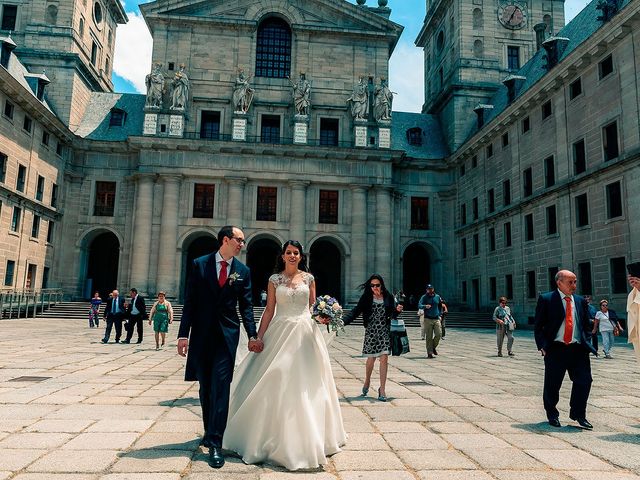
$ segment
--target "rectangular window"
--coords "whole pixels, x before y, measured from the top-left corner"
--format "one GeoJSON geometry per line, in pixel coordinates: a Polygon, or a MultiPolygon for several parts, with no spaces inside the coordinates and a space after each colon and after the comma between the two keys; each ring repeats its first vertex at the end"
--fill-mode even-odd
{"type": "Polygon", "coordinates": [[[21,208],[19,207],[14,206],[11,224],[11,231],[14,232],[18,232],[19,228],[20,228],[21,214],[21,208]]]}
{"type": "Polygon", "coordinates": [[[582,173],[586,171],[586,157],[585,142],[583,138],[573,144],[573,154],[574,172],[576,175],[582,173]]]}
{"type": "Polygon", "coordinates": [[[91,50],[91,55],[90,59],[91,63],[94,67],[97,66],[98,48],[98,44],[94,41],[92,41],[91,50]]]}
{"type": "Polygon", "coordinates": [[[599,79],[602,80],[613,72],[613,63],[612,56],[610,55],[601,61],[598,65],[599,75],[599,79]]]}
{"type": "Polygon", "coordinates": [[[530,130],[530,119],[528,116],[522,120],[522,132],[523,134],[529,132],[530,130]]]}
{"type": "Polygon", "coordinates": [[[623,215],[622,202],[622,198],[621,185],[620,181],[614,183],[606,185],[607,207],[607,218],[610,219],[622,216],[623,215]]]}
{"type": "Polygon", "coordinates": [[[486,147],[486,156],[487,158],[491,158],[493,155],[493,144],[491,144],[486,147]]]}
{"type": "Polygon", "coordinates": [[[7,31],[15,31],[16,29],[17,9],[17,5],[8,5],[6,4],[2,6],[2,19],[0,29],[7,31]]]}
{"type": "Polygon", "coordinates": [[[497,281],[496,277],[490,277],[489,280],[490,285],[489,288],[490,293],[489,294],[491,300],[496,300],[497,296],[497,281]]]}
{"type": "Polygon", "coordinates": [[[478,156],[476,155],[475,154],[472,158],[471,163],[471,167],[473,168],[477,168],[478,164],[478,156]]]}
{"type": "Polygon", "coordinates": [[[533,191],[532,172],[532,168],[530,167],[523,171],[523,196],[526,197],[531,196],[533,191]]]}
{"type": "Polygon", "coordinates": [[[546,208],[546,229],[547,235],[553,235],[557,233],[556,205],[552,205],[547,207],[546,208]]]}
{"type": "Polygon", "coordinates": [[[466,281],[462,281],[462,299],[465,303],[467,300],[467,283],[466,281]]]}
{"type": "Polygon", "coordinates": [[[4,183],[6,178],[6,174],[8,159],[7,155],[0,153],[0,183],[4,183]]]}
{"type": "Polygon", "coordinates": [[[574,99],[582,93],[582,87],[581,78],[579,78],[572,82],[569,86],[569,95],[570,101],[574,99]]]}
{"type": "Polygon", "coordinates": [[[555,183],[555,167],[554,156],[550,156],[544,160],[545,178],[545,187],[547,188],[552,187],[555,183]]]}
{"type": "Polygon", "coordinates": [[[21,191],[19,192],[24,192],[25,188],[26,174],[26,166],[20,165],[19,165],[18,169],[18,173],[16,183],[16,190],[21,191]]]}
{"type": "Polygon", "coordinates": [[[492,214],[495,210],[495,190],[492,188],[488,190],[488,212],[492,214]]]}
{"type": "Polygon", "coordinates": [[[95,186],[96,190],[94,205],[94,216],[114,216],[114,212],[116,192],[116,182],[97,181],[95,186]]]}
{"type": "Polygon", "coordinates": [[[578,264],[578,283],[581,295],[589,295],[593,294],[592,274],[591,270],[591,266],[590,262],[584,262],[578,264]]]}
{"type": "Polygon", "coordinates": [[[200,138],[218,140],[220,133],[220,112],[216,111],[201,111],[200,134],[200,138]]]}
{"type": "Polygon", "coordinates": [[[59,141],[57,141],[56,146],[56,154],[61,157],[63,156],[63,144],[59,141]]]}
{"type": "Polygon", "coordinates": [[[58,188],[57,184],[53,183],[52,185],[51,196],[51,207],[56,208],[57,206],[57,202],[58,188]]]}
{"type": "Polygon", "coordinates": [[[42,138],[41,143],[46,146],[48,146],[50,141],[50,135],[47,131],[43,130],[42,134],[42,138]]]}
{"type": "Polygon", "coordinates": [[[338,210],[339,192],[336,190],[319,190],[319,223],[328,224],[338,224],[338,210]]]}
{"type": "Polygon", "coordinates": [[[41,201],[43,200],[44,192],[44,188],[45,180],[43,176],[38,175],[37,182],[36,197],[35,195],[36,200],[41,201]]]}
{"type": "Polygon", "coordinates": [[[627,294],[627,275],[625,257],[619,257],[610,259],[611,281],[611,289],[612,293],[617,294],[627,294]]]}
{"type": "Polygon", "coordinates": [[[541,110],[542,116],[542,120],[543,120],[549,117],[552,113],[552,105],[550,100],[549,100],[542,105],[541,110]]]}
{"type": "Polygon", "coordinates": [[[512,274],[509,274],[505,275],[505,281],[506,297],[509,299],[513,299],[513,276],[512,274]]]}
{"type": "Polygon", "coordinates": [[[411,197],[411,229],[418,230],[429,230],[429,225],[428,197],[411,197]]]}
{"type": "Polygon", "coordinates": [[[516,46],[507,46],[507,62],[508,70],[512,71],[516,71],[520,69],[520,47],[516,46]]]}
{"type": "Polygon", "coordinates": [[[603,128],[603,142],[604,160],[607,161],[617,158],[619,154],[618,139],[617,126],[617,122],[614,122],[604,127],[603,128]]]}
{"type": "Polygon", "coordinates": [[[259,185],[257,193],[257,203],[256,220],[265,221],[276,221],[277,209],[277,187],[260,187],[259,185]]]}
{"type": "Polygon", "coordinates": [[[466,172],[466,166],[464,163],[460,165],[460,177],[461,177],[465,176],[466,172]]]}
{"type": "Polygon", "coordinates": [[[461,225],[465,225],[467,222],[466,208],[466,204],[462,204],[460,207],[460,211],[461,225]]]}
{"type": "Polygon", "coordinates": [[[527,271],[527,298],[536,298],[537,291],[536,278],[536,274],[535,270],[531,270],[533,271],[527,271]]]}
{"type": "Polygon", "coordinates": [[[4,111],[4,116],[10,119],[13,119],[14,111],[14,106],[10,101],[6,100],[5,102],[4,111]]]}
{"type": "Polygon", "coordinates": [[[552,291],[557,289],[557,285],[556,282],[555,277],[559,270],[560,269],[556,266],[548,268],[548,272],[549,290],[552,291]]]}
{"type": "Polygon", "coordinates": [[[37,265],[33,264],[28,264],[27,271],[27,276],[25,284],[25,288],[27,289],[31,289],[35,287],[35,281],[37,273],[37,265]]]}
{"type": "Polygon", "coordinates": [[[510,247],[512,244],[511,226],[511,222],[506,222],[504,225],[504,243],[505,247],[510,247]]]}
{"type": "Polygon", "coordinates": [[[585,193],[575,197],[576,226],[579,227],[587,226],[589,224],[588,209],[588,203],[587,194],[585,193]]]}
{"type": "Polygon", "coordinates": [[[463,259],[467,258],[467,240],[466,238],[462,238],[461,241],[461,258],[463,258],[463,259]]]}
{"type": "Polygon", "coordinates": [[[534,229],[533,214],[528,214],[524,216],[525,226],[525,241],[533,241],[534,239],[534,229]]]}
{"type": "Polygon", "coordinates": [[[479,236],[477,233],[473,235],[473,255],[479,255],[479,236]]]}
{"type": "Polygon", "coordinates": [[[211,184],[203,184],[195,183],[194,188],[193,218],[213,218],[214,208],[215,185],[211,184]]]}
{"type": "Polygon", "coordinates": [[[14,278],[15,265],[15,261],[11,260],[7,260],[5,275],[4,284],[6,286],[13,286],[14,278]]]}
{"type": "Polygon", "coordinates": [[[49,277],[50,267],[45,267],[43,268],[42,287],[40,288],[44,289],[48,288],[48,281],[49,277]]]}
{"type": "Polygon", "coordinates": [[[276,144],[280,143],[280,117],[276,115],[262,115],[261,120],[261,143],[265,143],[276,144]]]}
{"type": "Polygon", "coordinates": [[[54,228],[55,223],[51,220],[48,221],[47,236],[47,240],[46,238],[47,243],[51,244],[53,242],[54,228]]]}
{"type": "Polygon", "coordinates": [[[510,180],[505,180],[503,183],[503,206],[507,206],[511,204],[511,195],[510,180]]]}
{"type": "Polygon", "coordinates": [[[488,231],[488,236],[489,250],[491,251],[495,251],[496,249],[496,241],[495,228],[490,228],[488,231]]]}
{"type": "Polygon", "coordinates": [[[502,136],[502,147],[504,148],[508,146],[509,144],[509,136],[508,132],[505,132],[502,136]]]}
{"type": "Polygon", "coordinates": [[[33,218],[31,234],[31,238],[38,238],[40,225],[40,216],[34,214],[33,218]]]}
{"type": "Polygon", "coordinates": [[[479,212],[478,197],[474,197],[472,201],[472,209],[473,221],[478,220],[479,216],[479,212]]]}
{"type": "Polygon", "coordinates": [[[339,119],[320,118],[320,145],[327,146],[338,146],[339,140],[339,119]]]}
{"type": "Polygon", "coordinates": [[[32,131],[33,122],[31,118],[25,115],[23,122],[23,130],[29,133],[33,132],[32,131]]]}

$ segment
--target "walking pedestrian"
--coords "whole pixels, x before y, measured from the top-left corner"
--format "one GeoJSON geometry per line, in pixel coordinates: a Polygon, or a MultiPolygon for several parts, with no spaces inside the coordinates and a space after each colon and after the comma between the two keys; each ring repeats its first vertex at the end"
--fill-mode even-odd
{"type": "Polygon", "coordinates": [[[424,318],[427,354],[427,358],[431,359],[438,355],[437,348],[442,337],[441,316],[442,311],[446,308],[446,304],[443,303],[440,295],[436,294],[433,284],[426,285],[426,293],[419,300],[418,308],[424,310],[424,318]]]}
{"type": "Polygon", "coordinates": [[[91,298],[89,317],[89,328],[99,327],[99,308],[102,302],[102,300],[99,295],[99,292],[96,291],[92,299],[91,298]]]}
{"type": "Polygon", "coordinates": [[[499,299],[499,304],[495,309],[493,315],[493,319],[496,324],[497,341],[498,357],[503,357],[502,350],[505,335],[508,339],[507,344],[507,351],[509,356],[514,356],[512,349],[514,341],[513,332],[516,327],[516,323],[511,313],[510,307],[507,305],[508,301],[507,297],[501,296],[499,299]]]}
{"type": "Polygon", "coordinates": [[[153,324],[154,335],[155,335],[156,350],[165,345],[166,338],[166,334],[168,331],[168,325],[173,322],[173,311],[171,303],[166,300],[166,295],[164,291],[160,291],[157,296],[157,300],[152,307],[149,316],[149,325],[153,324]],[[161,344],[159,343],[161,337],[161,344]]]}

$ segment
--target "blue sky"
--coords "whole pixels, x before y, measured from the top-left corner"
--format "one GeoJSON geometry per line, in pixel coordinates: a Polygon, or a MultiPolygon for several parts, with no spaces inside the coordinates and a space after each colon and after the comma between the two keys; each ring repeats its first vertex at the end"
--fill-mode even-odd
{"type": "MultiPolygon", "coordinates": [[[[390,62],[390,85],[398,94],[394,101],[394,110],[419,112],[423,102],[423,76],[421,68],[416,68],[423,63],[421,50],[415,47],[414,42],[424,20],[426,0],[389,0],[388,5],[392,10],[391,19],[405,27],[404,31],[390,62]]],[[[125,9],[129,18],[129,24],[118,27],[113,78],[115,90],[119,92],[144,92],[144,76],[149,72],[151,63],[151,38],[139,12],[137,1],[124,0],[125,9]]],[[[565,0],[565,15],[568,22],[589,2],[587,0],[565,0]]],[[[367,5],[373,6],[377,5],[377,0],[367,0],[367,5]]],[[[348,0],[353,4],[356,0],[348,0]]]]}

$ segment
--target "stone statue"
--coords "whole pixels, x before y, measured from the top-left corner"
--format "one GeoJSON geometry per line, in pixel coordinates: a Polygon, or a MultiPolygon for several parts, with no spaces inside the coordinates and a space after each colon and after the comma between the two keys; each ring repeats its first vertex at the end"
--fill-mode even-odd
{"type": "Polygon", "coordinates": [[[244,70],[240,69],[237,76],[232,99],[235,113],[247,113],[254,98],[254,89],[250,87],[249,82],[250,78],[245,76],[244,70]]]}
{"type": "Polygon", "coordinates": [[[391,120],[392,110],[393,95],[388,86],[386,79],[382,78],[379,86],[377,86],[375,90],[374,109],[373,108],[374,117],[378,122],[391,120]]]}
{"type": "Polygon", "coordinates": [[[153,64],[151,73],[145,77],[145,82],[147,89],[147,93],[145,107],[160,109],[162,106],[162,98],[164,91],[164,76],[161,71],[162,64],[158,62],[153,64]]]}
{"type": "Polygon", "coordinates": [[[172,102],[171,109],[184,110],[188,99],[189,87],[189,81],[188,77],[184,71],[186,65],[181,64],[177,73],[176,71],[172,84],[173,91],[172,94],[172,102]]]}
{"type": "Polygon", "coordinates": [[[350,104],[351,114],[354,119],[367,119],[369,110],[368,95],[368,87],[363,76],[360,76],[358,83],[354,85],[352,94],[346,102],[350,104]]]}
{"type": "Polygon", "coordinates": [[[293,88],[293,97],[295,110],[297,115],[305,116],[309,114],[310,106],[310,99],[311,83],[306,78],[304,73],[301,73],[298,82],[294,84],[289,78],[289,80],[293,88]]]}

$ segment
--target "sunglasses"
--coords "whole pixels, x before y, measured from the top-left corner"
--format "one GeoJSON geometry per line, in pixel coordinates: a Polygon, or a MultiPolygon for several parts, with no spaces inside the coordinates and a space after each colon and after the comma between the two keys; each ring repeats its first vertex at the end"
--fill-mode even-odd
{"type": "Polygon", "coordinates": [[[374,283],[370,284],[370,287],[373,288],[380,288],[381,286],[381,284],[380,283],[372,284],[374,283]]]}

